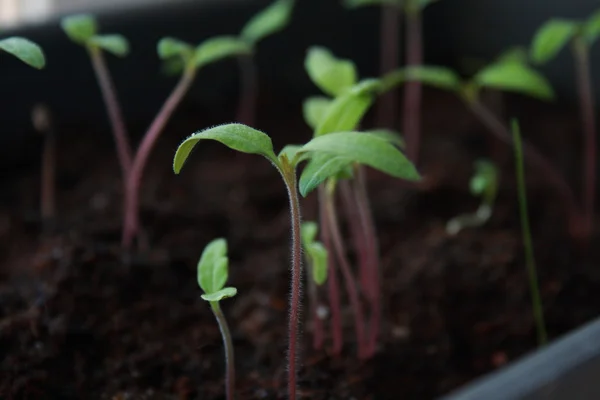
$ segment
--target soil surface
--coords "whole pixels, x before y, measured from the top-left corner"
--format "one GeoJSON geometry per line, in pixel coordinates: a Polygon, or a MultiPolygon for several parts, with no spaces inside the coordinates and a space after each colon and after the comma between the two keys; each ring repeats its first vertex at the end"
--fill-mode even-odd
{"type": "MultiPolygon", "coordinates": [[[[195,274],[196,263],[205,244],[216,236],[228,238],[230,255],[230,284],[238,288],[239,296],[222,302],[235,341],[238,399],[285,398],[287,306],[289,270],[289,220],[285,188],[268,162],[260,157],[237,154],[214,142],[199,147],[178,177],[171,172],[172,156],[179,141],[193,131],[225,120],[217,116],[203,117],[184,110],[170,127],[154,153],[144,180],[142,214],[146,244],[126,263],[120,248],[121,179],[110,135],[60,126],[56,224],[44,230],[38,214],[39,165],[31,165],[10,178],[5,175],[0,193],[0,397],[4,399],[223,399],[224,375],[223,351],[218,327],[208,305],[201,300],[195,274]]],[[[361,364],[356,357],[351,311],[344,298],[345,347],[341,357],[330,356],[329,345],[319,352],[311,348],[311,324],[305,322],[299,391],[305,399],[430,399],[448,392],[533,350],[536,345],[521,238],[510,149],[490,143],[502,162],[501,192],[491,220],[481,228],[464,230],[454,237],[444,232],[447,219],[476,209],[479,203],[466,190],[474,159],[487,155],[488,134],[458,102],[437,92],[427,92],[424,109],[424,147],[421,169],[427,181],[419,190],[369,170],[369,189],[381,246],[385,315],[379,351],[374,359],[361,364]]],[[[598,251],[581,252],[566,236],[564,209],[534,169],[528,169],[529,195],[535,249],[549,336],[554,339],[600,314],[600,268],[598,251]]],[[[510,102],[512,115],[521,116],[524,134],[570,176],[580,171],[577,161],[578,131],[576,114],[516,98],[510,102]]],[[[268,118],[264,103],[258,126],[273,135],[276,147],[307,140],[310,132],[298,118],[299,103],[264,102],[277,109],[268,118]]],[[[305,219],[316,218],[315,194],[302,201],[305,219]]]]}

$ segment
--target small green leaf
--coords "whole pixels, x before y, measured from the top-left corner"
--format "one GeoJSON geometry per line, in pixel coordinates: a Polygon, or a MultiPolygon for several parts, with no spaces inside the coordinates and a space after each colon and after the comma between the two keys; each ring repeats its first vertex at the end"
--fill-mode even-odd
{"type": "Polygon", "coordinates": [[[61,26],[64,31],[71,40],[79,44],[83,45],[87,44],[88,40],[98,33],[98,25],[94,16],[90,14],[79,14],[66,17],[61,20],[61,26]]]}
{"type": "Polygon", "coordinates": [[[312,46],[308,51],[305,60],[305,68],[310,78],[323,92],[334,97],[342,94],[357,83],[357,72],[353,61],[337,58],[327,49],[320,46],[312,46]]]}
{"type": "Polygon", "coordinates": [[[378,5],[376,6],[385,5],[389,5],[394,6],[401,7],[402,3],[402,0],[344,0],[343,3],[344,7],[349,8],[356,8],[360,7],[378,5]]]}
{"type": "Polygon", "coordinates": [[[600,10],[598,10],[584,23],[584,35],[589,45],[592,45],[597,39],[600,35],[600,10]]]}
{"type": "Polygon", "coordinates": [[[181,40],[175,38],[169,37],[165,37],[158,42],[157,49],[158,57],[164,60],[178,57],[182,59],[187,60],[191,57],[194,51],[194,47],[190,44],[181,40]]]}
{"type": "Polygon", "coordinates": [[[297,153],[302,147],[301,145],[287,145],[278,153],[277,157],[280,161],[284,155],[286,157],[288,161],[293,161],[297,153]]]}
{"type": "Polygon", "coordinates": [[[181,143],[176,152],[173,165],[174,172],[178,174],[193,148],[200,140],[209,139],[218,141],[232,149],[246,153],[262,155],[278,166],[278,161],[273,151],[272,141],[269,136],[262,132],[241,124],[234,123],[221,125],[201,131],[191,135],[181,143]]]}
{"type": "Polygon", "coordinates": [[[347,169],[352,164],[352,160],[346,157],[334,156],[327,154],[314,154],[309,160],[300,177],[299,184],[299,190],[301,195],[305,197],[322,183],[330,178],[335,177],[347,169]]]}
{"type": "Polygon", "coordinates": [[[107,34],[105,35],[95,35],[89,39],[88,43],[96,46],[115,55],[121,57],[126,56],[129,52],[129,44],[127,40],[124,36],[117,34],[107,34]]]}
{"type": "Polygon", "coordinates": [[[321,242],[313,242],[308,246],[307,251],[311,259],[312,267],[313,279],[317,285],[321,285],[325,282],[327,278],[328,268],[328,252],[321,242]]]}
{"type": "Polygon", "coordinates": [[[306,221],[301,224],[301,236],[302,242],[304,247],[307,247],[314,242],[315,242],[318,230],[318,226],[316,222],[312,221],[306,221]]]}
{"type": "Polygon", "coordinates": [[[401,149],[405,149],[405,141],[401,134],[395,131],[383,128],[378,129],[374,129],[366,131],[363,133],[373,135],[383,139],[395,145],[401,149]]]}
{"type": "Polygon", "coordinates": [[[226,282],[228,277],[227,241],[222,238],[218,238],[207,244],[198,263],[197,272],[198,284],[203,291],[208,294],[216,292],[222,289],[226,282]]]}
{"type": "Polygon", "coordinates": [[[473,82],[480,86],[528,95],[544,100],[551,100],[554,96],[553,90],[547,80],[538,72],[526,65],[519,63],[514,63],[507,62],[503,63],[495,63],[485,68],[475,75],[473,82]]]}
{"type": "Polygon", "coordinates": [[[314,130],[315,130],[326,114],[333,100],[322,96],[314,96],[307,99],[303,103],[303,114],[305,122],[314,130]]]}
{"type": "Polygon", "coordinates": [[[432,66],[416,66],[405,68],[405,76],[406,80],[415,81],[419,81],[426,85],[449,91],[458,91],[461,85],[461,81],[458,75],[453,71],[447,68],[432,66]]]}
{"type": "Polygon", "coordinates": [[[515,62],[524,64],[528,64],[527,63],[529,59],[527,49],[521,46],[514,46],[501,53],[501,55],[497,57],[496,62],[515,62]]]}
{"type": "Polygon", "coordinates": [[[10,37],[5,39],[0,40],[0,49],[14,56],[25,63],[37,69],[42,69],[45,65],[45,57],[43,52],[39,46],[30,40],[20,37],[10,37]]]}
{"type": "Polygon", "coordinates": [[[164,60],[161,66],[161,72],[167,76],[178,76],[184,71],[185,67],[185,62],[182,58],[178,57],[172,57],[164,60]]]}
{"type": "Polygon", "coordinates": [[[269,6],[251,18],[241,31],[240,37],[249,43],[253,46],[262,39],[284,29],[289,22],[292,12],[294,4],[294,0],[277,0],[269,6]]]}
{"type": "Polygon", "coordinates": [[[562,19],[551,19],[542,25],[535,34],[533,39],[530,51],[530,55],[534,63],[542,64],[553,58],[577,33],[579,26],[578,22],[562,19]]]}
{"type": "Polygon", "coordinates": [[[203,300],[211,302],[219,301],[224,299],[234,297],[237,293],[237,289],[233,287],[225,287],[215,292],[202,294],[201,297],[203,300]]]}
{"type": "Polygon", "coordinates": [[[474,162],[475,171],[470,181],[470,192],[475,196],[483,196],[488,203],[493,202],[497,193],[499,177],[499,171],[495,164],[489,160],[485,159],[481,159],[474,162]]]}
{"type": "Polygon", "coordinates": [[[246,54],[250,54],[252,50],[249,44],[242,40],[232,36],[221,36],[212,38],[206,40],[196,48],[194,56],[194,61],[196,68],[198,68],[225,58],[246,54]]]}

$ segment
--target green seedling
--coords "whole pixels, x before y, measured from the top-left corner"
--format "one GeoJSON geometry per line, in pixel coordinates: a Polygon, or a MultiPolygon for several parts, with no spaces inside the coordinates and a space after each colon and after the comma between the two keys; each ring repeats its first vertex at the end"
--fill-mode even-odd
{"type": "Polygon", "coordinates": [[[140,228],[139,215],[139,193],[145,167],[150,154],[165,126],[175,110],[191,87],[199,70],[203,67],[226,58],[235,57],[250,54],[252,49],[245,41],[232,36],[218,36],[206,40],[197,46],[192,45],[183,41],[169,37],[161,39],[158,43],[157,50],[159,57],[164,61],[176,59],[180,61],[184,67],[179,81],[165,102],[144,136],[134,158],[125,191],[125,210],[122,240],[123,248],[129,249],[140,228]]]}
{"type": "Polygon", "coordinates": [[[540,64],[546,63],[556,56],[569,43],[575,60],[576,76],[580,101],[581,119],[583,131],[583,166],[582,173],[584,182],[583,187],[582,200],[584,212],[584,225],[581,234],[585,240],[592,234],[593,227],[596,184],[596,126],[594,97],[590,66],[590,49],[600,35],[600,9],[585,21],[578,21],[562,19],[551,19],[541,26],[535,35],[531,47],[531,57],[534,62],[540,64]]]}
{"type": "Polygon", "coordinates": [[[114,84],[104,58],[103,52],[105,51],[119,57],[124,57],[129,53],[130,47],[126,38],[118,34],[100,34],[98,22],[92,14],[80,14],[63,18],[61,22],[62,29],[73,42],[84,47],[89,54],[94,72],[96,76],[110,121],[116,145],[118,158],[121,167],[124,184],[130,171],[132,162],[132,152],[126,127],[114,84]]]}
{"type": "Polygon", "coordinates": [[[523,152],[522,143],[519,125],[517,120],[513,119],[511,124],[514,143],[517,184],[518,190],[519,210],[522,229],[524,249],[532,302],[532,306],[537,333],[539,346],[543,346],[547,341],[547,336],[542,303],[540,292],[534,255],[532,238],[529,221],[527,201],[526,185],[524,169],[523,152]]]}
{"type": "Polygon", "coordinates": [[[481,226],[487,222],[493,213],[493,208],[498,191],[499,178],[500,172],[491,161],[483,159],[474,162],[475,172],[470,181],[470,191],[472,195],[481,198],[481,204],[475,213],[461,215],[450,220],[446,225],[446,230],[448,234],[455,235],[465,228],[471,228],[481,226]]]}
{"type": "MultiPolygon", "coordinates": [[[[288,354],[288,391],[290,399],[296,400],[297,343],[299,334],[302,266],[301,261],[301,216],[299,200],[297,174],[296,170],[301,162],[312,159],[316,156],[323,155],[333,159],[342,158],[352,163],[363,164],[393,176],[408,179],[418,179],[419,175],[413,166],[394,145],[381,138],[356,132],[337,132],[314,138],[306,144],[286,146],[277,156],[274,152],[271,139],[267,134],[242,124],[225,124],[195,133],[182,142],[174,156],[173,171],[178,174],[194,147],[202,140],[214,140],[242,153],[256,154],[265,157],[279,173],[287,189],[291,219],[292,246],[291,285],[288,354]]],[[[300,182],[300,189],[303,194],[307,194],[306,188],[300,182]]],[[[341,169],[330,171],[330,176],[335,176],[341,169]]],[[[301,175],[316,173],[305,169],[301,175]]],[[[318,179],[328,179],[321,175],[318,179]]]]}
{"type": "Polygon", "coordinates": [[[228,270],[227,243],[225,239],[220,238],[212,241],[205,247],[198,264],[197,273],[198,284],[204,292],[201,296],[202,299],[209,302],[212,310],[217,320],[220,330],[225,348],[226,370],[226,400],[234,400],[235,382],[235,374],[234,351],[231,334],[226,320],[220,306],[220,301],[226,298],[234,297],[237,293],[237,289],[233,287],[225,287],[228,277],[228,270]]]}
{"type": "Polygon", "coordinates": [[[21,37],[8,37],[0,40],[0,50],[10,54],[33,68],[40,69],[44,68],[46,62],[44,54],[40,46],[28,39],[21,37]]]}
{"type": "Polygon", "coordinates": [[[50,112],[47,106],[43,104],[37,104],[32,111],[32,122],[35,129],[44,136],[44,140],[40,174],[41,178],[40,193],[40,212],[42,220],[47,226],[55,219],[56,212],[55,201],[56,160],[56,139],[54,130],[51,119],[50,112]]]}

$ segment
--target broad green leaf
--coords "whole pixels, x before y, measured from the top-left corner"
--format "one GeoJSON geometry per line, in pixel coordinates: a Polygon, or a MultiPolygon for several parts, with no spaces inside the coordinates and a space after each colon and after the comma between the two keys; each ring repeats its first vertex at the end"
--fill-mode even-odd
{"type": "Polygon", "coordinates": [[[307,99],[303,102],[303,114],[305,122],[314,130],[315,130],[326,114],[333,100],[322,96],[314,96],[307,99]]]}
{"type": "Polygon", "coordinates": [[[90,14],[79,14],[66,17],[61,20],[61,27],[70,39],[79,44],[85,45],[98,31],[98,25],[94,16],[90,14]]]}
{"type": "Polygon", "coordinates": [[[289,22],[292,12],[294,4],[294,0],[277,0],[249,20],[240,33],[241,38],[249,43],[253,46],[262,39],[284,29],[289,22]]]}
{"type": "Polygon", "coordinates": [[[348,8],[355,8],[367,6],[380,5],[390,5],[394,6],[401,7],[402,3],[402,0],[344,0],[343,5],[348,8]]]}
{"type": "Polygon", "coordinates": [[[597,39],[600,35],[600,10],[598,10],[584,23],[584,35],[589,45],[592,45],[597,39]]]}
{"type": "Polygon", "coordinates": [[[216,292],[222,289],[226,282],[228,277],[227,241],[222,238],[218,238],[207,244],[198,262],[197,273],[198,282],[201,289],[208,294],[216,292]]]}
{"type": "Polygon", "coordinates": [[[544,63],[555,57],[558,52],[576,35],[579,27],[577,22],[563,19],[551,19],[542,25],[535,34],[533,39],[530,51],[530,55],[533,62],[540,64],[544,63]]]}
{"type": "Polygon", "coordinates": [[[328,266],[328,254],[327,250],[322,243],[318,242],[313,242],[308,246],[307,251],[311,259],[312,267],[313,279],[317,285],[321,285],[325,282],[327,278],[328,266]]]}
{"type": "Polygon", "coordinates": [[[201,140],[206,139],[216,140],[234,150],[246,153],[262,155],[278,166],[277,159],[273,151],[272,142],[269,136],[262,132],[241,124],[234,123],[221,125],[201,131],[191,135],[181,143],[176,152],[173,165],[174,172],[178,174],[195,145],[201,140]]]}
{"type": "Polygon", "coordinates": [[[419,81],[423,84],[445,90],[454,91],[458,91],[461,85],[461,81],[458,75],[453,71],[447,68],[434,66],[414,66],[405,68],[405,79],[411,81],[419,81]]]}
{"type": "Polygon", "coordinates": [[[521,46],[516,46],[508,49],[502,53],[497,57],[496,62],[516,62],[520,63],[527,64],[529,58],[528,56],[527,49],[521,46]]]}
{"type": "Polygon", "coordinates": [[[334,97],[342,94],[357,83],[357,73],[356,68],[353,62],[349,60],[336,58],[328,49],[320,46],[312,46],[308,51],[305,60],[305,69],[313,82],[324,92],[329,95],[334,97]]]}
{"type": "Polygon", "coordinates": [[[164,59],[168,59],[176,57],[179,57],[185,60],[190,58],[194,51],[194,47],[188,43],[175,38],[170,37],[166,37],[161,39],[158,43],[157,47],[157,51],[159,58],[164,59]]]}
{"type": "Polygon", "coordinates": [[[226,287],[212,293],[206,293],[201,295],[201,298],[206,301],[213,302],[222,300],[222,299],[234,297],[237,293],[237,289],[233,287],[226,287]]]}
{"type": "Polygon", "coordinates": [[[553,90],[547,80],[538,72],[526,65],[519,63],[508,63],[495,63],[485,68],[475,75],[473,82],[481,87],[485,87],[524,94],[544,100],[551,100],[554,96],[553,90]]]}
{"type": "Polygon", "coordinates": [[[306,248],[311,244],[315,242],[318,230],[318,226],[316,222],[312,221],[306,221],[301,224],[301,235],[303,246],[306,248]]]}
{"type": "Polygon", "coordinates": [[[314,138],[302,147],[301,152],[315,154],[325,154],[336,157],[342,157],[354,162],[366,165],[395,177],[414,181],[421,179],[413,164],[393,145],[387,141],[378,137],[358,132],[336,132],[314,138]]]}
{"type": "Polygon", "coordinates": [[[25,63],[35,68],[40,69],[45,66],[45,57],[43,52],[39,46],[30,40],[20,37],[10,37],[5,39],[0,40],[0,49],[14,56],[25,63]]]}
{"type": "Polygon", "coordinates": [[[129,44],[127,40],[124,36],[117,34],[107,34],[105,35],[95,35],[89,39],[88,43],[96,46],[117,56],[121,57],[126,56],[129,52],[129,44]]]}
{"type": "Polygon", "coordinates": [[[299,190],[301,195],[305,197],[322,183],[330,178],[335,177],[346,170],[352,164],[352,160],[346,157],[334,156],[327,154],[314,154],[309,160],[300,177],[299,184],[299,190]]]}
{"type": "Polygon", "coordinates": [[[300,150],[302,146],[300,145],[287,145],[278,153],[277,157],[280,161],[284,155],[287,159],[289,162],[293,161],[298,151],[300,150]]]}
{"type": "Polygon", "coordinates": [[[400,133],[389,129],[382,128],[378,129],[373,129],[365,131],[364,133],[374,135],[387,141],[395,145],[401,149],[405,149],[405,141],[400,133]]]}
{"type": "Polygon", "coordinates": [[[220,36],[212,38],[206,40],[196,48],[194,56],[194,63],[197,69],[198,68],[225,58],[245,54],[250,54],[252,50],[249,44],[242,40],[232,36],[220,36]]]}

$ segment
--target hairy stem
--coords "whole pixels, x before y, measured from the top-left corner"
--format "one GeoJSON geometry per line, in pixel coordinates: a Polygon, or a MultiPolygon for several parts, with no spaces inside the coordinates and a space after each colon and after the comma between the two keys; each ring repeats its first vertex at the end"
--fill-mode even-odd
{"type": "Polygon", "coordinates": [[[223,314],[218,301],[212,301],[210,304],[219,326],[225,349],[226,371],[226,400],[234,400],[235,384],[235,373],[234,350],[231,334],[226,320],[223,314]]]}
{"type": "MultiPolygon", "coordinates": [[[[419,81],[410,81],[405,84],[404,95],[403,131],[406,141],[407,157],[415,164],[417,164],[419,155],[420,143],[420,129],[422,86],[419,81]]],[[[417,6],[414,11],[407,13],[406,39],[407,53],[406,62],[407,66],[418,66],[422,64],[423,45],[422,41],[421,10],[417,6]]]]}
{"type": "Polygon", "coordinates": [[[585,226],[586,236],[592,234],[593,228],[596,176],[596,131],[594,111],[595,110],[593,93],[590,70],[589,52],[589,48],[584,38],[577,38],[574,44],[574,53],[576,61],[578,87],[580,99],[581,117],[584,136],[583,141],[583,152],[584,156],[583,167],[583,189],[582,198],[586,227],[585,226]]]}
{"type": "Polygon", "coordinates": [[[177,85],[166,101],[146,133],[136,153],[128,179],[125,194],[124,226],[123,227],[122,244],[126,250],[131,247],[133,240],[138,233],[139,227],[139,193],[144,170],[146,163],[153,148],[159,136],[175,109],[180,103],[192,84],[195,76],[195,69],[187,68],[177,85]]]}
{"type": "Polygon", "coordinates": [[[127,132],[122,114],[120,105],[117,98],[116,91],[104,59],[102,51],[98,48],[94,47],[90,47],[89,52],[92,64],[102,95],[112,128],[117,150],[118,158],[122,169],[123,181],[126,182],[129,173],[132,165],[132,153],[127,132]]]}
{"type": "MultiPolygon", "coordinates": [[[[399,62],[399,52],[400,8],[396,6],[388,5],[383,5],[381,8],[380,41],[381,45],[380,52],[380,77],[398,68],[399,62]]],[[[376,119],[378,127],[385,128],[394,129],[396,120],[397,108],[397,90],[395,88],[381,96],[377,110],[376,119]]]]}
{"type": "Polygon", "coordinates": [[[528,273],[533,312],[537,330],[538,342],[540,346],[544,345],[547,341],[547,336],[537,274],[533,250],[533,246],[529,221],[525,177],[524,172],[522,143],[518,124],[514,123],[513,128],[513,132],[517,180],[518,191],[519,207],[527,269],[528,273]]]}
{"type": "Polygon", "coordinates": [[[238,57],[241,75],[240,81],[241,85],[240,92],[240,98],[237,113],[237,121],[246,125],[253,126],[256,118],[256,105],[258,93],[258,75],[255,61],[252,55],[243,55],[238,57]]]}

